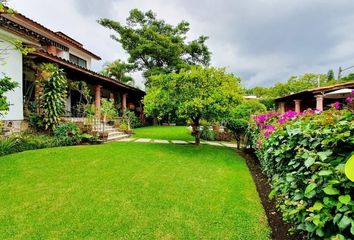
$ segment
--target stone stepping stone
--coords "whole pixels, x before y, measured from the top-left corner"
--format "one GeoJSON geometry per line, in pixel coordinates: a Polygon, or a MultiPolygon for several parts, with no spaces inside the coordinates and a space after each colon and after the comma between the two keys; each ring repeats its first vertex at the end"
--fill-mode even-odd
{"type": "Polygon", "coordinates": [[[171,142],[175,144],[188,144],[188,142],[179,140],[172,140],[171,142]]]}
{"type": "Polygon", "coordinates": [[[122,142],[130,142],[136,140],[136,138],[122,138],[124,139],[120,139],[117,141],[122,142]]]}
{"type": "Polygon", "coordinates": [[[221,145],[223,145],[230,148],[237,148],[237,144],[224,143],[221,145]]]}
{"type": "Polygon", "coordinates": [[[141,139],[138,139],[134,142],[146,143],[151,142],[151,139],[143,138],[139,138],[141,139]]]}
{"type": "Polygon", "coordinates": [[[169,144],[169,141],[167,140],[162,140],[156,139],[152,141],[155,143],[165,144],[169,144]]]}

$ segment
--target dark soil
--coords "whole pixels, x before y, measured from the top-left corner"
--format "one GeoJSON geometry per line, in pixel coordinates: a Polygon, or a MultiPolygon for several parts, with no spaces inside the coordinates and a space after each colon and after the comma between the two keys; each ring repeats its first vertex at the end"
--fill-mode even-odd
{"type": "Polygon", "coordinates": [[[268,220],[270,226],[272,230],[272,240],[300,240],[307,239],[303,236],[298,234],[296,235],[290,235],[288,232],[290,225],[286,223],[282,220],[281,213],[278,212],[275,206],[275,201],[270,200],[268,196],[271,190],[270,186],[265,175],[261,171],[258,159],[256,157],[252,152],[244,151],[238,151],[238,154],[245,158],[256,186],[258,192],[263,206],[265,210],[268,220]]]}

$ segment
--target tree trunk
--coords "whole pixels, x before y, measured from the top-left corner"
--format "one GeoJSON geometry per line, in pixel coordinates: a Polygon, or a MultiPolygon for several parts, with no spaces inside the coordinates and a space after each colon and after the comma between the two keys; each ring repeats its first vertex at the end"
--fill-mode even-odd
{"type": "Polygon", "coordinates": [[[200,132],[199,125],[200,127],[199,122],[199,118],[193,120],[192,133],[194,135],[195,139],[195,145],[200,145],[200,132]]]}

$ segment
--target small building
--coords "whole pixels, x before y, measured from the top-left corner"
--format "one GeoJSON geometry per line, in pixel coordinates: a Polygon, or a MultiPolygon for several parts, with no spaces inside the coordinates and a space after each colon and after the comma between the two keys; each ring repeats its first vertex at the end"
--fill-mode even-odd
{"type": "MultiPolygon", "coordinates": [[[[128,108],[136,111],[137,115],[143,116],[142,99],[145,92],[139,89],[114,79],[107,77],[95,72],[91,68],[91,63],[96,60],[102,60],[99,56],[85,48],[81,43],[61,32],[55,32],[19,13],[11,14],[0,13],[0,42],[1,56],[0,73],[2,73],[18,83],[18,87],[13,91],[6,93],[7,98],[10,104],[9,111],[0,120],[10,121],[12,126],[19,126],[23,120],[28,117],[28,104],[35,99],[35,72],[25,64],[28,60],[37,64],[44,63],[54,63],[64,70],[68,79],[72,81],[84,81],[89,88],[94,102],[99,111],[101,103],[101,98],[109,98],[113,99],[121,104],[121,110],[124,111],[128,108]],[[35,51],[25,56],[17,49],[13,46],[15,41],[21,41],[24,45],[35,49],[35,51]]],[[[74,91],[69,91],[66,106],[65,116],[76,117],[75,106],[78,100],[77,97],[78,93],[74,91]]]]}
{"type": "Polygon", "coordinates": [[[321,111],[325,110],[331,107],[331,105],[337,101],[344,103],[346,98],[351,95],[352,90],[354,90],[354,80],[349,82],[341,83],[333,85],[321,87],[305,90],[304,91],[277,98],[275,100],[276,105],[279,112],[283,113],[290,110],[298,112],[304,111],[310,108],[315,109],[321,111]]]}

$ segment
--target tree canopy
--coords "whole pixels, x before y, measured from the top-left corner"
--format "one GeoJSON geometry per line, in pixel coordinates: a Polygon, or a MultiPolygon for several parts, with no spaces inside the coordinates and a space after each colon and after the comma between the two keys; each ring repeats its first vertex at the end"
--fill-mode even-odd
{"type": "Polygon", "coordinates": [[[126,73],[128,73],[132,70],[133,66],[124,62],[119,59],[112,62],[107,63],[105,64],[101,73],[102,74],[105,76],[116,79],[117,80],[122,82],[127,83],[133,84],[134,82],[133,78],[126,73]]]}
{"type": "Polygon", "coordinates": [[[183,69],[178,73],[162,74],[151,77],[150,87],[144,99],[145,111],[148,115],[156,117],[174,113],[181,117],[191,119],[193,123],[193,133],[196,138],[196,144],[200,143],[200,133],[199,128],[201,118],[210,121],[214,121],[226,119],[232,109],[236,107],[242,100],[242,90],[240,87],[240,79],[231,74],[227,74],[224,69],[209,67],[205,68],[200,66],[193,66],[188,69],[183,69]]]}
{"type": "Polygon", "coordinates": [[[271,87],[255,87],[247,90],[247,94],[253,94],[259,97],[270,97],[274,98],[283,96],[303,91],[304,90],[313,88],[318,87],[318,83],[320,83],[320,86],[324,86],[328,84],[328,76],[325,74],[319,74],[308,73],[298,76],[291,76],[286,82],[282,83],[277,83],[271,87]]]}
{"type": "Polygon", "coordinates": [[[190,29],[189,23],[185,21],[180,22],[175,26],[167,23],[163,20],[157,19],[156,14],[151,11],[143,12],[137,9],[132,9],[127,19],[125,25],[116,21],[108,19],[100,19],[98,22],[103,26],[115,31],[116,35],[110,36],[115,40],[120,43],[123,49],[129,54],[128,63],[133,64],[135,70],[143,71],[146,78],[153,75],[157,75],[163,73],[179,72],[181,69],[186,68],[190,65],[198,65],[209,66],[211,53],[206,45],[207,36],[201,36],[194,40],[186,42],[187,34],[190,29]]]}

